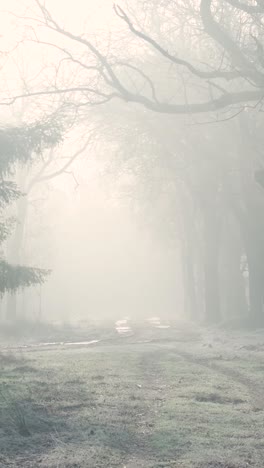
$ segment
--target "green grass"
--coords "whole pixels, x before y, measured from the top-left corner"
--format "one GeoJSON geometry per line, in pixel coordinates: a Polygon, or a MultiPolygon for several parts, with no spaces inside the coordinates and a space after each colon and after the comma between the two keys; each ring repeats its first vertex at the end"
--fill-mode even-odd
{"type": "Polygon", "coordinates": [[[0,354],[0,467],[34,467],[47,468],[68,467],[171,468],[175,467],[226,468],[263,467],[264,449],[263,410],[256,411],[250,384],[253,373],[259,385],[263,383],[263,368],[248,356],[238,358],[236,364],[237,374],[232,378],[232,363],[228,359],[220,364],[222,372],[210,364],[206,355],[201,360],[194,354],[187,358],[181,356],[170,346],[162,346],[158,343],[146,344],[125,343],[84,348],[30,349],[21,354],[0,354]]]}

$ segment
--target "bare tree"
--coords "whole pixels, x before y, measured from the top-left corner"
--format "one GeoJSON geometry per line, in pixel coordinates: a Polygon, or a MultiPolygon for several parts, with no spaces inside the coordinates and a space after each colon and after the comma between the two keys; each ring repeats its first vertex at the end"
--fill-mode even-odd
{"type": "MultiPolygon", "coordinates": [[[[56,48],[61,55],[60,64],[57,69],[56,81],[48,88],[14,96],[1,102],[2,105],[10,105],[26,95],[28,97],[36,97],[61,94],[65,95],[71,104],[80,108],[88,105],[100,104],[116,99],[139,104],[154,112],[172,114],[205,113],[218,111],[230,107],[236,110],[252,104],[261,108],[263,96],[264,70],[263,39],[263,23],[264,5],[260,0],[254,4],[250,1],[244,2],[237,0],[201,0],[197,2],[190,0],[186,3],[178,0],[162,3],[164,9],[170,8],[171,20],[172,24],[180,11],[181,15],[175,27],[182,28],[184,15],[188,14],[195,24],[197,35],[195,39],[202,51],[192,60],[170,50],[170,42],[166,45],[167,35],[162,42],[152,36],[152,31],[146,31],[142,28],[139,13],[137,21],[133,20],[125,10],[118,5],[114,5],[114,12],[127,27],[129,32],[139,41],[150,54],[154,53],[172,67],[175,84],[180,79],[184,79],[184,92],[176,93],[170,100],[159,97],[158,86],[155,80],[155,73],[147,74],[140,63],[139,57],[131,57],[122,62],[113,50],[109,53],[100,51],[98,47],[84,35],[77,35],[62,27],[45,5],[39,0],[35,0],[39,14],[37,21],[54,34],[51,42],[39,37],[35,28],[33,41],[46,46],[56,48]],[[81,78],[71,86],[62,86],[59,79],[61,63],[76,67],[81,78]],[[128,82],[124,77],[127,71],[136,79],[141,81],[141,86],[132,86],[133,79],[128,82]],[[200,92],[194,97],[191,91],[194,86],[200,92]],[[207,43],[214,56],[210,58],[207,53],[207,43]],[[65,46],[61,46],[61,37],[65,37],[65,46]],[[188,96],[188,80],[191,88],[188,96]]],[[[180,49],[180,35],[178,41],[180,49]]],[[[191,45],[193,40],[190,35],[191,45]]]]}

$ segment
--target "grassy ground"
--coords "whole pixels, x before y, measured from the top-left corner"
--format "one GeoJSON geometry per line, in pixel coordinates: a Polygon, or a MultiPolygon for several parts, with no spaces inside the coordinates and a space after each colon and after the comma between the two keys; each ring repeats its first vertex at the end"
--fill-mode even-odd
{"type": "Polygon", "coordinates": [[[172,468],[176,467],[217,468],[264,467],[264,429],[263,425],[264,395],[263,389],[264,377],[264,337],[259,336],[257,346],[236,336],[216,335],[176,327],[168,330],[139,329],[129,338],[106,339],[94,345],[58,346],[45,346],[13,350],[3,349],[0,355],[0,467],[19,467],[60,468],[65,467],[172,468]]]}

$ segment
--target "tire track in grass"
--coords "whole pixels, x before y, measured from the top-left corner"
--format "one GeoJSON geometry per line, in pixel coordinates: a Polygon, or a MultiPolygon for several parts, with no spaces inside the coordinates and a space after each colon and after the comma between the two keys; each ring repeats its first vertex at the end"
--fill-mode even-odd
{"type": "MultiPolygon", "coordinates": [[[[214,357],[199,357],[195,356],[191,353],[175,348],[170,348],[170,352],[180,357],[186,361],[192,364],[200,366],[218,374],[222,375],[246,388],[252,402],[253,410],[258,411],[264,410],[264,396],[263,387],[258,384],[248,377],[239,371],[235,369],[228,368],[223,366],[218,363],[214,362],[214,357]]],[[[163,349],[166,347],[162,347],[163,349]]]]}

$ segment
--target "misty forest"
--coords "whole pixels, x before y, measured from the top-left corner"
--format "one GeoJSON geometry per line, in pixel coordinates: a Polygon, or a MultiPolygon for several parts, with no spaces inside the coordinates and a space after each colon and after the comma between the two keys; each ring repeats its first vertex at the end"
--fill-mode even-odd
{"type": "Polygon", "coordinates": [[[231,468],[264,467],[264,59],[264,0],[137,0],[35,0],[0,0],[0,417],[0,468],[16,467],[27,468],[231,468]]]}

